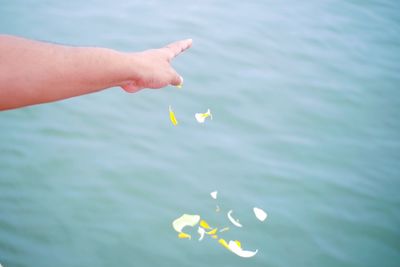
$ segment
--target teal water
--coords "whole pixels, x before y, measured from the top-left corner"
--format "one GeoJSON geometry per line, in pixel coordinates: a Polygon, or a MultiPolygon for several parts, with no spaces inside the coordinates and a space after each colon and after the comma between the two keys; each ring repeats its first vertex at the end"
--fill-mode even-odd
{"type": "Polygon", "coordinates": [[[0,1],[0,32],[64,44],[104,46],[125,51],[137,51],[161,46],[178,39],[194,38],[194,46],[173,62],[185,80],[184,90],[172,88],[128,94],[117,88],[95,94],[59,102],[0,113],[0,262],[4,267],[35,266],[376,266],[400,266],[400,258],[400,36],[399,1],[252,1],[248,3],[236,1],[202,1],[197,4],[186,1],[76,1],[0,1]],[[259,253],[252,259],[242,259],[224,249],[214,240],[179,240],[170,223],[183,213],[198,213],[220,227],[228,222],[226,217],[215,213],[215,203],[208,194],[219,189],[219,203],[223,213],[231,209],[245,227],[225,233],[226,239],[240,239],[245,249],[259,249],[259,253]],[[197,112],[205,112],[208,107],[213,111],[214,119],[203,125],[198,125],[193,116],[197,112]],[[265,223],[258,222],[250,211],[254,205],[265,209],[269,216],[265,223]],[[173,107],[181,124],[173,128],[168,117],[168,105],[173,107]]]}

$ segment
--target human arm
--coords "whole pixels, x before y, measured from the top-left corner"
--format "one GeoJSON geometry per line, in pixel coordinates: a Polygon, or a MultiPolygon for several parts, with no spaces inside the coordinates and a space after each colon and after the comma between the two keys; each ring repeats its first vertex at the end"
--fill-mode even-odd
{"type": "Polygon", "coordinates": [[[0,35],[0,110],[4,110],[59,100],[71,97],[99,91],[110,87],[119,86],[128,92],[135,92],[144,88],[160,88],[169,85],[181,85],[181,78],[171,66],[170,63],[173,58],[190,47],[192,43],[190,39],[176,42],[162,48],[133,53],[125,53],[106,48],[86,47],[72,47],[35,41],[12,36],[0,35]]]}

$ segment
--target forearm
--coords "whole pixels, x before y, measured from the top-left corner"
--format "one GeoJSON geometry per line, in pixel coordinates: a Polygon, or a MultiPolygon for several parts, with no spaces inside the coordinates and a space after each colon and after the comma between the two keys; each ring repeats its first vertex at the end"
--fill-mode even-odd
{"type": "Polygon", "coordinates": [[[33,41],[10,36],[0,36],[0,110],[53,101],[93,92],[107,88],[120,85],[130,77],[131,73],[135,71],[133,66],[126,55],[110,49],[85,47],[70,47],[33,41]]]}

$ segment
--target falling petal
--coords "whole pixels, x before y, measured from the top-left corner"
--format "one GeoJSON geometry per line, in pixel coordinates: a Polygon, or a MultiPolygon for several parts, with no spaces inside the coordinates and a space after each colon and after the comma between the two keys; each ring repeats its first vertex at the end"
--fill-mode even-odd
{"type": "Polygon", "coordinates": [[[258,250],[252,251],[247,251],[242,249],[240,245],[240,242],[236,241],[230,241],[228,245],[228,248],[234,253],[241,257],[247,257],[245,258],[252,257],[257,254],[258,250]]]}
{"type": "Polygon", "coordinates": [[[234,219],[231,215],[231,213],[234,211],[230,210],[227,214],[228,218],[231,222],[233,224],[238,227],[242,227],[242,226],[239,222],[239,221],[234,219]]]}
{"type": "Polygon", "coordinates": [[[170,105],[169,108],[169,113],[170,119],[173,125],[175,126],[179,123],[178,122],[172,109],[170,105]]]}
{"type": "Polygon", "coordinates": [[[200,240],[201,242],[204,237],[205,231],[203,228],[199,227],[198,229],[198,233],[200,234],[199,242],[200,240]]]}
{"type": "Polygon", "coordinates": [[[217,239],[219,237],[216,235],[212,235],[213,240],[214,239],[217,239]]]}
{"type": "Polygon", "coordinates": [[[213,199],[217,199],[217,197],[218,191],[214,191],[210,193],[210,194],[213,199]]]}
{"type": "Polygon", "coordinates": [[[255,215],[260,221],[264,221],[267,217],[267,213],[261,209],[260,208],[254,207],[253,210],[255,214],[255,215]]]}
{"type": "Polygon", "coordinates": [[[200,123],[204,123],[206,118],[209,117],[212,119],[212,115],[210,109],[208,109],[206,113],[196,113],[195,116],[196,120],[200,123]]]}
{"type": "Polygon", "coordinates": [[[195,116],[196,120],[200,123],[204,123],[205,121],[205,117],[201,116],[204,115],[200,113],[196,113],[195,116]]]}
{"type": "Polygon", "coordinates": [[[213,120],[213,115],[211,113],[210,109],[208,109],[207,113],[211,120],[213,120]]]}
{"type": "Polygon", "coordinates": [[[175,231],[179,232],[180,233],[185,226],[189,226],[193,227],[194,226],[200,221],[200,217],[199,215],[195,215],[183,214],[182,216],[174,220],[172,224],[175,231]]]}
{"type": "Polygon", "coordinates": [[[200,226],[204,228],[205,229],[211,229],[211,228],[208,223],[204,220],[201,220],[200,222],[200,226]]]}

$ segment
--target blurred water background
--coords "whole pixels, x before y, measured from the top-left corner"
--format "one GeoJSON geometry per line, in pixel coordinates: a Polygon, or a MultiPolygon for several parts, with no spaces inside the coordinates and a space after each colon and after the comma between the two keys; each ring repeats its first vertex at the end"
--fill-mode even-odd
{"type": "Polygon", "coordinates": [[[0,262],[4,267],[105,266],[400,266],[400,46],[400,1],[375,1],[246,1],[208,0],[195,3],[191,1],[1,1],[0,5],[0,32],[68,45],[103,46],[125,51],[135,51],[160,47],[178,39],[194,38],[194,46],[175,60],[173,65],[185,79],[184,89],[145,90],[135,94],[127,94],[117,88],[69,100],[0,113],[0,262]],[[226,250],[214,240],[179,240],[170,223],[183,213],[199,214],[217,227],[230,226],[225,214],[230,208],[245,227],[232,229],[223,236],[228,240],[239,239],[245,249],[260,251],[253,259],[242,259],[226,250]],[[200,126],[194,119],[194,112],[205,112],[209,107],[215,118],[200,126]],[[265,223],[258,222],[252,213],[253,205],[265,209],[270,215],[265,223]],[[173,107],[180,124],[173,128],[168,117],[168,105],[173,107]],[[219,189],[220,215],[214,211],[216,203],[208,194],[219,189]]]}

